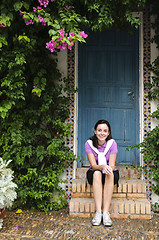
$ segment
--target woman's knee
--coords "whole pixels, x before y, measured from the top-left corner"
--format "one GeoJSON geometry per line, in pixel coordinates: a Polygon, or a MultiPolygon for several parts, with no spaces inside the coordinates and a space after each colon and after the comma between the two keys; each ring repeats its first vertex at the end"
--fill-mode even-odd
{"type": "Polygon", "coordinates": [[[107,175],[106,173],[105,178],[105,182],[109,182],[107,181],[114,183],[114,174],[111,174],[107,175]]]}
{"type": "Polygon", "coordinates": [[[100,181],[101,183],[102,179],[102,173],[99,171],[95,171],[93,175],[93,181],[100,181]]]}

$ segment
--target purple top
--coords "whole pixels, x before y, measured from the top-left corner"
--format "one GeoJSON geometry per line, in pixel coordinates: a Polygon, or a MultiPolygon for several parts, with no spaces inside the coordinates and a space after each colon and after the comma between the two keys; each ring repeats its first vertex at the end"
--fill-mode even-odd
{"type": "MultiPolygon", "coordinates": [[[[106,156],[107,163],[109,166],[109,156],[112,154],[117,154],[118,150],[117,147],[117,143],[114,141],[108,151],[105,156],[106,156]]],[[[96,162],[98,165],[98,155],[90,146],[88,142],[86,142],[85,145],[85,150],[87,154],[93,153],[95,157],[96,162]]],[[[100,146],[99,147],[99,144],[97,148],[99,152],[104,152],[105,148],[106,148],[107,142],[105,142],[104,145],[100,146]]],[[[89,168],[91,170],[93,170],[91,166],[91,164],[89,168]]],[[[115,169],[113,170],[116,170],[116,166],[115,169]]]]}

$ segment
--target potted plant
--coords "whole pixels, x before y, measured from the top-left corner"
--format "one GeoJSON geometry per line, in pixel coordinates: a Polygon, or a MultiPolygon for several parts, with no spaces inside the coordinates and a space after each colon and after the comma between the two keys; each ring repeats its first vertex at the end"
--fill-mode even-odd
{"type": "Polygon", "coordinates": [[[18,186],[12,181],[13,179],[13,172],[8,166],[8,164],[12,161],[10,160],[7,162],[3,161],[2,157],[1,159],[0,157],[0,229],[1,229],[3,224],[3,220],[5,216],[5,214],[6,208],[11,207],[13,203],[17,196],[15,189],[18,186]]]}

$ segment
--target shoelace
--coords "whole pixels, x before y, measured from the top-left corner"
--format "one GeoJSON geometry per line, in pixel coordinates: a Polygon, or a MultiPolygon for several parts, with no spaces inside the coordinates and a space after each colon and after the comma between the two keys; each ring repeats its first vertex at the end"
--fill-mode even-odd
{"type": "Polygon", "coordinates": [[[101,213],[100,212],[96,212],[94,219],[94,220],[98,219],[101,215],[101,213]]]}

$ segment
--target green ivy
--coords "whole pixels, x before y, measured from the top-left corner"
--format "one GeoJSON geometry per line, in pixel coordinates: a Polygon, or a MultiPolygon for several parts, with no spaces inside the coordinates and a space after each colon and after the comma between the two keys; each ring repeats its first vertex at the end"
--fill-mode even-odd
{"type": "MultiPolygon", "coordinates": [[[[42,26],[32,8],[39,5],[38,1],[32,0],[1,0],[0,7],[0,26],[5,26],[0,28],[0,117],[0,155],[5,160],[12,159],[11,166],[14,172],[16,181],[18,186],[18,199],[14,206],[24,207],[46,211],[61,208],[66,205],[66,194],[60,185],[64,182],[60,177],[66,167],[66,161],[72,162],[76,159],[73,153],[65,144],[66,140],[71,134],[71,126],[65,122],[69,115],[68,106],[70,102],[69,93],[75,92],[69,85],[70,79],[62,79],[60,73],[57,68],[57,61],[55,52],[53,58],[49,55],[50,53],[46,48],[46,43],[50,41],[50,37],[57,39],[60,29],[65,28],[66,32],[79,32],[89,28],[93,30],[103,30],[107,28],[113,27],[125,29],[125,26],[133,25],[138,26],[140,21],[132,16],[132,10],[139,9],[145,5],[145,0],[135,1],[104,1],[85,0],[67,1],[71,8],[67,9],[65,0],[61,0],[50,2],[47,8],[42,8],[39,12],[46,22],[46,26],[42,26]],[[34,19],[34,25],[26,26],[25,22],[30,19],[34,19]],[[28,12],[23,20],[19,13],[20,10],[28,12]]],[[[79,41],[83,40],[79,37],[79,41]]]]}
{"type": "MultiPolygon", "coordinates": [[[[154,129],[147,133],[147,135],[144,140],[143,142],[136,146],[134,147],[140,148],[140,151],[143,155],[143,161],[150,166],[150,174],[149,176],[153,182],[152,183],[152,189],[158,196],[159,194],[159,123],[154,129]]],[[[147,84],[149,88],[149,99],[151,100],[155,100],[157,104],[159,103],[159,57],[157,57],[154,62],[153,61],[150,71],[151,69],[152,75],[152,82],[147,84]]],[[[155,21],[152,25],[152,26],[155,31],[155,37],[151,40],[156,43],[158,49],[159,47],[159,2],[158,0],[154,0],[152,1],[151,2],[151,14],[154,18],[155,16],[155,21]]],[[[159,120],[159,104],[157,108],[151,115],[152,118],[159,120]]],[[[159,203],[156,202],[153,207],[155,208],[153,209],[159,209],[159,203]]],[[[144,166],[143,168],[146,173],[146,170],[144,166]]]]}

